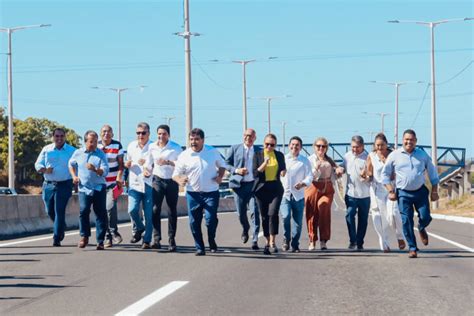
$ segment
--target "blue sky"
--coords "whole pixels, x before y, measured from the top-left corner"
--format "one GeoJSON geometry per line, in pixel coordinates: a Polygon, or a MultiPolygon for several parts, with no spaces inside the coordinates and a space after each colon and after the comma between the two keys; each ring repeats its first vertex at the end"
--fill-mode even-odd
{"type": "MultiPolygon", "coordinates": [[[[332,142],[347,142],[353,134],[360,134],[367,139],[381,128],[380,117],[365,112],[387,112],[385,131],[389,139],[393,140],[395,88],[389,86],[372,84],[371,80],[394,81],[424,81],[425,83],[402,86],[400,92],[400,129],[415,128],[420,144],[430,145],[430,91],[424,96],[430,77],[430,41],[429,28],[412,24],[388,24],[386,20],[434,20],[474,16],[472,1],[204,1],[190,0],[191,31],[203,34],[192,39],[194,126],[204,128],[210,144],[226,144],[239,142],[242,134],[242,117],[241,66],[228,62],[234,59],[257,59],[247,70],[248,97],[292,94],[291,98],[272,101],[272,131],[282,138],[281,121],[287,121],[286,136],[300,135],[305,142],[312,142],[316,136],[325,136],[332,142]]],[[[183,30],[183,1],[42,1],[0,0],[0,27],[47,23],[53,27],[20,31],[13,34],[14,100],[14,113],[17,118],[44,117],[60,122],[82,134],[88,129],[98,130],[105,122],[117,127],[117,96],[111,91],[90,89],[91,86],[128,87],[147,85],[145,91],[131,90],[123,93],[122,139],[125,146],[134,138],[134,128],[139,121],[148,121],[154,130],[168,116],[177,117],[172,122],[172,137],[180,143],[184,143],[184,40],[171,34],[183,30]]],[[[437,87],[438,145],[468,148],[468,156],[473,156],[473,38],[474,21],[444,24],[436,27],[436,74],[438,83],[449,81],[437,87]]],[[[256,128],[260,143],[267,130],[266,103],[261,100],[248,100],[249,126],[256,128]]],[[[6,62],[7,36],[0,34],[0,105],[7,106],[6,62]]]]}

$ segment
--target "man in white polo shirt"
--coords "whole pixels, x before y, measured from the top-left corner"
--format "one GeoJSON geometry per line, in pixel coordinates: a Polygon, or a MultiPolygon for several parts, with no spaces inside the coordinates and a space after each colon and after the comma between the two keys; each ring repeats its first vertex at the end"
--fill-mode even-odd
{"type": "Polygon", "coordinates": [[[223,158],[215,148],[204,144],[204,131],[198,128],[194,128],[189,134],[190,146],[178,158],[175,164],[175,169],[173,173],[173,178],[180,186],[186,186],[186,194],[190,226],[191,231],[195,241],[196,255],[201,256],[205,255],[205,248],[201,228],[201,224],[204,210],[205,216],[205,220],[208,231],[208,239],[210,251],[214,254],[217,250],[217,246],[215,238],[218,221],[217,217],[217,213],[219,202],[219,187],[226,169],[226,164],[223,158]]]}
{"type": "Polygon", "coordinates": [[[153,206],[152,193],[152,183],[151,177],[146,177],[143,170],[151,141],[149,140],[150,132],[149,124],[142,122],[138,124],[136,129],[137,139],[129,144],[127,150],[125,167],[129,169],[128,211],[131,218],[133,235],[130,243],[136,243],[140,241],[144,231],[142,249],[151,249],[150,245],[153,227],[152,222],[152,210],[153,206]],[[140,207],[142,203],[145,222],[144,225],[140,213],[140,207]]]}
{"type": "Polygon", "coordinates": [[[172,180],[172,175],[174,170],[175,162],[182,151],[181,146],[170,140],[170,129],[168,125],[160,125],[157,129],[157,142],[150,145],[149,151],[145,165],[146,169],[144,174],[149,175],[153,174],[153,181],[152,185],[153,189],[153,233],[154,241],[152,248],[157,249],[161,249],[160,242],[162,238],[161,229],[161,215],[162,205],[165,198],[169,209],[168,214],[168,230],[169,244],[168,251],[172,252],[176,251],[176,246],[175,237],[177,226],[177,208],[179,189],[178,184],[172,180]]]}

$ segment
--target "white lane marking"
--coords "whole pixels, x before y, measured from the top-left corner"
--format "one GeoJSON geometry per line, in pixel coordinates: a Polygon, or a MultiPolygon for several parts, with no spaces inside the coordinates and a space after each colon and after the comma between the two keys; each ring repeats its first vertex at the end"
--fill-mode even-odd
{"type": "MultiPolygon", "coordinates": [[[[462,249],[470,252],[474,252],[474,249],[453,241],[445,238],[436,234],[428,232],[428,235],[438,239],[445,242],[453,245],[462,249]]],[[[419,231],[416,227],[415,230],[419,231]]]]}
{"type": "Polygon", "coordinates": [[[457,222],[462,223],[474,224],[474,218],[471,218],[459,216],[455,216],[438,214],[431,214],[431,217],[435,219],[439,219],[444,220],[457,222]]]}
{"type": "Polygon", "coordinates": [[[161,288],[155,291],[142,299],[131,305],[114,315],[119,316],[125,316],[138,315],[174,292],[188,283],[190,281],[174,281],[161,288]]]}
{"type": "MultiPolygon", "coordinates": [[[[11,242],[5,243],[0,244],[0,248],[15,245],[39,241],[52,239],[51,234],[47,234],[46,236],[33,238],[26,239],[18,241],[11,242]]],[[[66,233],[65,236],[70,236],[79,235],[80,232],[77,229],[77,231],[66,233]]],[[[118,225],[118,227],[126,227],[131,226],[131,223],[126,223],[118,225]]],[[[178,220],[188,218],[187,214],[186,216],[182,216],[178,217],[178,220]]],[[[222,213],[218,213],[218,215],[231,214],[231,212],[224,212],[222,213]]],[[[96,229],[92,227],[91,232],[95,232],[96,229]]],[[[168,221],[168,219],[164,218],[166,219],[162,219],[162,221],[168,221]]],[[[260,233],[259,236],[260,238],[260,233]]]]}

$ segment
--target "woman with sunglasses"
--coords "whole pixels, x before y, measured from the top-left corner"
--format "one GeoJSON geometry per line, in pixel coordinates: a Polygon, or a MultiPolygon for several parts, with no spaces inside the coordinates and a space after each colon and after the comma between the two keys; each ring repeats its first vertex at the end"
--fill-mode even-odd
{"type": "Polygon", "coordinates": [[[379,237],[380,248],[385,252],[390,252],[390,230],[395,230],[398,242],[398,246],[400,250],[404,249],[406,245],[404,240],[401,217],[398,207],[398,203],[388,199],[388,192],[382,183],[382,170],[386,160],[391,151],[388,147],[388,143],[386,137],[382,132],[376,135],[374,142],[374,151],[370,153],[367,159],[367,167],[368,175],[372,180],[370,191],[371,197],[371,211],[374,227],[379,237]]]}
{"type": "Polygon", "coordinates": [[[266,243],[264,249],[264,254],[268,255],[278,252],[275,242],[276,235],[278,234],[279,222],[279,218],[278,214],[284,190],[279,176],[284,176],[286,172],[286,168],[284,155],[280,152],[274,150],[277,142],[277,137],[273,134],[267,134],[264,139],[264,150],[254,154],[254,176],[255,180],[254,189],[256,199],[261,215],[263,232],[266,239],[266,243]]]}
{"type": "Polygon", "coordinates": [[[305,197],[306,217],[309,239],[309,244],[308,248],[310,251],[315,249],[318,238],[318,229],[319,227],[320,246],[321,250],[327,250],[327,242],[330,238],[331,230],[331,206],[335,191],[331,180],[336,166],[335,162],[327,155],[328,146],[328,142],[325,138],[321,137],[316,139],[313,145],[314,153],[309,158],[312,167],[313,177],[312,184],[305,190],[305,197]]]}

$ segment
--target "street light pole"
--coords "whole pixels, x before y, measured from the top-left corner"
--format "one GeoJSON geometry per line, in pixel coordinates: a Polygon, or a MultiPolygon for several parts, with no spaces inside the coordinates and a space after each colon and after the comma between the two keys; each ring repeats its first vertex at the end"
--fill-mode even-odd
{"type": "Polygon", "coordinates": [[[246,86],[246,65],[251,62],[253,62],[256,60],[236,60],[231,62],[236,63],[238,63],[242,65],[243,79],[243,127],[244,133],[247,128],[247,105],[246,86]]]}
{"type": "Polygon", "coordinates": [[[395,82],[375,81],[371,81],[369,82],[376,83],[385,84],[395,86],[396,91],[395,106],[395,120],[394,141],[394,148],[397,149],[398,145],[398,138],[399,118],[399,87],[406,84],[413,83],[423,83],[423,81],[417,81],[409,82],[411,81],[401,82],[395,82]]]}
{"type": "Polygon", "coordinates": [[[255,99],[266,100],[267,102],[267,109],[268,127],[268,133],[271,133],[271,101],[274,99],[279,99],[291,97],[291,95],[284,95],[282,96],[275,96],[257,97],[249,97],[249,99],[255,99]]]}
{"type": "Polygon", "coordinates": [[[185,46],[185,94],[186,102],[185,115],[186,119],[185,120],[186,144],[189,145],[189,139],[188,135],[192,129],[192,91],[191,68],[191,49],[190,40],[191,36],[200,36],[199,33],[190,33],[189,12],[189,0],[184,0],[184,32],[173,33],[184,38],[185,46]]]}
{"type": "Polygon", "coordinates": [[[282,135],[283,133],[282,145],[283,153],[285,154],[286,135],[285,134],[286,130],[286,126],[287,122],[286,121],[282,121],[282,135]]]}
{"type": "Polygon", "coordinates": [[[473,20],[473,18],[459,18],[457,19],[452,19],[428,22],[424,21],[398,20],[387,21],[390,23],[412,23],[427,26],[430,28],[431,42],[431,85],[432,89],[431,116],[431,124],[432,156],[432,161],[436,169],[438,164],[437,157],[436,117],[436,98],[435,89],[436,91],[435,82],[435,60],[434,31],[434,27],[441,24],[452,22],[473,20]]]}
{"type": "Polygon", "coordinates": [[[104,89],[111,90],[116,92],[118,97],[118,139],[120,143],[121,141],[121,128],[122,124],[121,115],[121,94],[122,92],[127,90],[139,88],[141,91],[147,86],[142,85],[141,86],[135,87],[117,88],[107,87],[103,87],[95,86],[90,88],[95,89],[104,89]]]}
{"type": "Polygon", "coordinates": [[[384,133],[384,120],[385,116],[388,116],[389,114],[390,113],[379,112],[373,113],[375,112],[361,112],[365,114],[370,114],[379,115],[381,118],[381,132],[384,133]]]}
{"type": "Polygon", "coordinates": [[[13,104],[12,81],[12,36],[13,32],[20,30],[34,28],[47,27],[52,26],[49,24],[39,24],[41,25],[22,26],[11,28],[0,28],[0,32],[7,33],[8,41],[8,54],[7,52],[8,60],[8,187],[15,189],[15,181],[14,150],[14,135],[13,112],[13,104]]]}
{"type": "Polygon", "coordinates": [[[166,117],[162,117],[166,120],[166,122],[170,129],[171,131],[171,120],[176,118],[174,117],[168,116],[164,116],[166,117]]]}

